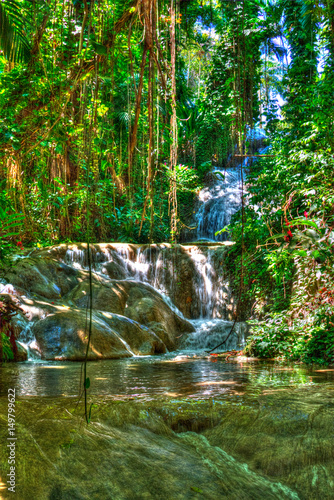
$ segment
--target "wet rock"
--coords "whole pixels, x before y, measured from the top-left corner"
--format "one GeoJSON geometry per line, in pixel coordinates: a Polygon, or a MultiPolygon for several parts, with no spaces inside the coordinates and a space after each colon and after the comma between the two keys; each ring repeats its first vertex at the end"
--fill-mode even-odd
{"type": "Polygon", "coordinates": [[[19,290],[24,291],[44,297],[48,299],[55,299],[66,294],[80,282],[85,277],[86,273],[73,268],[63,263],[49,257],[43,258],[37,256],[24,259],[16,263],[5,275],[5,280],[19,290]]]}
{"type": "MultiPolygon", "coordinates": [[[[100,310],[119,314],[123,314],[126,304],[127,297],[123,287],[117,282],[109,282],[109,283],[101,281],[100,283],[92,283],[92,306],[94,310],[100,310]]],[[[86,280],[73,289],[70,294],[66,297],[67,301],[79,308],[87,308],[89,302],[90,292],[90,286],[88,281],[86,280]]]]}
{"type": "Polygon", "coordinates": [[[133,320],[123,316],[106,312],[100,312],[95,314],[109,325],[108,326],[122,338],[130,347],[132,352],[137,355],[149,355],[166,353],[166,344],[161,340],[160,336],[155,334],[153,329],[151,329],[133,320]]]}
{"type": "MultiPolygon", "coordinates": [[[[86,317],[86,313],[82,311],[66,311],[52,314],[34,324],[32,331],[36,339],[36,348],[42,359],[51,360],[63,359],[75,361],[81,361],[85,359],[86,348],[88,340],[88,331],[86,317]]],[[[89,352],[88,359],[93,360],[93,359],[130,357],[131,354],[115,332],[104,322],[100,318],[94,317],[92,322],[91,347],[89,352]]]]}
{"type": "Polygon", "coordinates": [[[138,297],[138,290],[135,291],[138,298],[130,295],[129,306],[125,313],[126,315],[142,324],[147,325],[164,341],[169,350],[175,350],[180,343],[180,338],[189,333],[194,331],[194,327],[189,323],[178,316],[162,301],[164,300],[159,301],[151,297],[138,297]]]}
{"type": "Polygon", "coordinates": [[[333,496],[334,452],[334,443],[332,438],[333,420],[332,386],[322,388],[321,384],[304,388],[269,388],[256,398],[257,404],[227,408],[218,426],[212,429],[205,430],[204,434],[212,445],[221,447],[237,460],[247,462],[250,468],[257,473],[270,478],[273,481],[281,481],[298,492],[300,499],[330,500],[333,496]]]}
{"type": "Polygon", "coordinates": [[[209,321],[197,320],[195,323],[197,333],[190,338],[185,338],[182,343],[182,347],[204,350],[208,350],[213,349],[220,345],[222,350],[229,351],[236,348],[242,349],[244,347],[246,339],[250,331],[250,326],[245,322],[239,322],[235,323],[231,321],[219,320],[218,319],[209,321]]]}
{"type": "MultiPolygon", "coordinates": [[[[166,352],[166,348],[162,341],[150,330],[124,317],[105,313],[93,314],[90,350],[89,348],[88,360],[130,357],[132,353],[145,355],[166,352]]],[[[36,322],[31,331],[36,339],[36,348],[42,359],[51,360],[63,359],[77,361],[85,359],[86,350],[88,339],[88,329],[85,311],[78,310],[53,313],[41,321],[36,322]]]]}
{"type": "Polygon", "coordinates": [[[14,361],[22,362],[27,360],[28,359],[28,355],[27,351],[21,344],[17,342],[16,344],[17,346],[16,360],[14,361]]]}
{"type": "Polygon", "coordinates": [[[137,260],[142,266],[147,265],[145,273],[139,274],[139,280],[148,282],[156,289],[167,296],[176,306],[186,318],[193,319],[201,317],[208,317],[232,319],[234,307],[232,296],[224,265],[226,246],[222,245],[177,245],[173,247],[167,243],[162,245],[141,246],[138,250],[137,260]]]}
{"type": "Polygon", "coordinates": [[[179,314],[177,308],[188,318],[209,317],[230,318],[234,309],[233,299],[224,275],[224,263],[225,248],[221,246],[190,245],[186,246],[165,244],[157,245],[134,245],[113,243],[90,245],[92,270],[92,285],[89,281],[87,245],[83,244],[56,246],[31,252],[27,257],[18,260],[7,272],[5,278],[7,285],[17,297],[24,312],[13,321],[15,332],[23,342],[32,341],[36,330],[40,336],[38,347],[45,358],[82,359],[83,342],[78,333],[82,331],[83,321],[78,311],[88,308],[91,285],[92,289],[92,305],[95,319],[94,327],[99,331],[96,357],[104,356],[102,352],[106,348],[105,357],[116,357],[125,351],[146,354],[158,353],[177,349],[194,330],[194,326],[179,314]],[[41,335],[42,328],[48,326],[48,338],[51,343],[49,351],[41,335]],[[123,327],[130,319],[140,326],[125,331],[123,327]],[[101,318],[102,313],[116,314],[112,325],[107,317],[101,318]],[[72,342],[66,357],[65,341],[72,342]],[[113,342],[109,329],[114,332],[118,340],[113,342]],[[63,333],[56,335],[58,321],[63,333]],[[120,337],[129,347],[119,346],[120,337]],[[103,329],[110,342],[104,340],[103,329]],[[73,315],[67,313],[73,309],[73,315]],[[161,293],[169,298],[164,299],[161,293]]]}
{"type": "Polygon", "coordinates": [[[101,269],[104,274],[108,275],[110,279],[117,279],[121,280],[125,279],[127,274],[126,271],[125,266],[118,262],[112,261],[104,264],[103,264],[101,269]]]}
{"type": "MultiPolygon", "coordinates": [[[[143,283],[126,280],[121,281],[113,281],[109,283],[93,283],[93,309],[113,313],[124,316],[141,324],[152,329],[155,333],[163,342],[166,346],[168,350],[175,350],[179,344],[181,336],[193,332],[194,328],[191,323],[176,314],[153,288],[143,283]]],[[[67,299],[73,303],[76,307],[83,308],[87,308],[89,293],[89,283],[84,282],[79,285],[68,295],[67,299]]]]}
{"type": "Polygon", "coordinates": [[[169,339],[163,339],[168,349],[173,351],[179,345],[181,336],[189,334],[195,330],[192,324],[188,321],[176,314],[157,292],[151,286],[140,283],[126,281],[122,284],[127,289],[128,297],[124,313],[126,316],[135,320],[142,324],[149,326],[155,331],[158,336],[162,328],[166,333],[169,339]]]}
{"type": "MultiPolygon", "coordinates": [[[[235,307],[224,264],[226,249],[226,245],[220,244],[200,243],[185,245],[173,245],[167,244],[141,245],[114,243],[110,244],[98,244],[90,245],[92,268],[94,272],[100,271],[111,279],[119,280],[130,279],[149,284],[169,298],[186,318],[193,319],[205,316],[226,319],[232,319],[235,307]]],[[[79,282],[81,277],[87,277],[88,260],[87,255],[87,245],[83,244],[61,245],[34,252],[31,258],[35,260],[41,260],[49,263],[60,261],[77,273],[79,282]]],[[[37,281],[33,288],[39,293],[42,288],[42,283],[37,287],[37,281]]],[[[48,272],[41,270],[43,275],[47,277],[48,272]]]]}

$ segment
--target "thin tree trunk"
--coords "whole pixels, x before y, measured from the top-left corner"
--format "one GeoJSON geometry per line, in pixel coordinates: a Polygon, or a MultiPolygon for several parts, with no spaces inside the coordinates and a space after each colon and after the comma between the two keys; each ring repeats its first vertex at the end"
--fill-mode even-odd
{"type": "Polygon", "coordinates": [[[133,156],[135,147],[137,143],[138,121],[139,121],[141,102],[143,86],[143,80],[146,63],[146,60],[148,49],[145,43],[143,51],[141,64],[140,79],[136,98],[135,111],[135,117],[131,137],[129,151],[129,172],[131,172],[133,161],[133,156]]]}
{"type": "Polygon", "coordinates": [[[176,98],[176,35],[175,4],[174,5],[175,0],[171,0],[170,9],[171,24],[170,29],[171,57],[171,97],[172,113],[170,121],[171,138],[170,155],[170,191],[169,198],[171,209],[170,211],[171,215],[171,233],[172,241],[175,242],[177,234],[177,204],[176,181],[177,149],[178,151],[177,136],[176,98]]]}

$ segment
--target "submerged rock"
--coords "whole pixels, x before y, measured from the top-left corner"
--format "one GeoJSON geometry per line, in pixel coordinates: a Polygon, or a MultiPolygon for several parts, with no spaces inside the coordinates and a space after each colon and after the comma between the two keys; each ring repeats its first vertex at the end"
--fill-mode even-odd
{"type": "MultiPolygon", "coordinates": [[[[16,425],[22,438],[17,459],[17,470],[21,472],[21,480],[17,472],[16,497],[25,500],[37,499],[100,500],[130,500],[134,499],[179,500],[202,498],[209,500],[225,499],[234,500],[298,500],[298,495],[291,489],[248,469],[245,463],[239,462],[216,445],[211,445],[205,437],[192,433],[175,435],[166,425],[163,420],[146,406],[140,406],[104,401],[94,405],[90,426],[84,425],[80,416],[83,412],[83,404],[78,405],[76,401],[53,399],[47,402],[28,399],[20,399],[20,410],[16,425]]],[[[4,445],[0,450],[0,464],[7,470],[8,450],[4,445]]],[[[4,397],[0,403],[0,414],[8,416],[4,397]]],[[[5,443],[8,433],[7,426],[0,429],[0,437],[5,443]]],[[[0,480],[6,482],[4,474],[0,480]]]]}

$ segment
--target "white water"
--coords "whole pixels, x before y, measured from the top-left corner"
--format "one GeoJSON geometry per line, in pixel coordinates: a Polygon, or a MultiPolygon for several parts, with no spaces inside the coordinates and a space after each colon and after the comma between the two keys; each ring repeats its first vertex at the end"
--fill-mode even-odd
{"type": "MultiPolygon", "coordinates": [[[[235,305],[230,293],[228,280],[224,277],[223,263],[217,256],[217,252],[222,251],[222,247],[204,247],[196,245],[182,246],[178,247],[179,255],[176,249],[167,244],[146,246],[122,244],[95,245],[99,250],[92,253],[95,270],[105,276],[109,270],[108,266],[110,262],[119,267],[112,267],[113,272],[122,272],[125,279],[143,282],[151,286],[161,294],[167,304],[180,316],[189,318],[195,327],[197,331],[188,337],[188,341],[183,347],[188,350],[208,350],[223,342],[231,330],[233,322],[227,320],[226,315],[235,305]],[[189,282],[181,281],[181,289],[179,294],[172,293],[177,289],[180,278],[180,259],[184,260],[184,265],[191,270],[191,278],[189,282]],[[186,314],[184,301],[186,293],[191,293],[195,314],[186,314]]],[[[243,347],[248,327],[243,323],[237,323],[224,349],[229,350],[243,347]]],[[[85,264],[81,250],[73,248],[68,249],[64,259],[67,264],[76,266],[85,264]]]]}
{"type": "Polygon", "coordinates": [[[241,205],[241,194],[242,190],[241,173],[240,167],[231,167],[233,168],[217,169],[212,172],[215,180],[211,185],[206,187],[199,192],[198,199],[197,208],[194,221],[197,226],[197,240],[204,239],[219,241],[226,241],[228,237],[226,232],[216,235],[216,232],[226,227],[230,222],[232,217],[239,209],[241,205]]]}
{"type": "Polygon", "coordinates": [[[242,349],[245,345],[248,330],[247,323],[236,323],[230,336],[230,333],[234,322],[230,321],[213,319],[209,320],[193,320],[192,322],[196,329],[196,330],[187,340],[185,347],[190,350],[202,350],[206,351],[214,349],[221,344],[227,339],[223,346],[217,349],[219,351],[223,350],[228,351],[235,349],[242,349]]]}
{"type": "MultiPolygon", "coordinates": [[[[92,245],[92,260],[94,272],[113,279],[124,279],[142,282],[150,285],[163,296],[168,305],[177,308],[176,312],[190,319],[203,318],[226,318],[228,303],[232,311],[233,299],[230,295],[229,284],[225,276],[223,263],[224,255],[224,245],[211,247],[196,245],[179,245],[173,248],[170,244],[136,245],[114,243],[108,244],[92,245]],[[187,293],[190,304],[188,308],[184,303],[187,293]]],[[[63,261],[72,267],[86,269],[88,265],[84,250],[73,244],[66,252],[63,261]]]]}

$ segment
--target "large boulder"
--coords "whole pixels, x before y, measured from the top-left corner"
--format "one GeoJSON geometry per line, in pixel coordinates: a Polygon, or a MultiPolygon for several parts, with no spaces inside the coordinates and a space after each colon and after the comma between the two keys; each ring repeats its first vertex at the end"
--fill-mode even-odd
{"type": "MultiPolygon", "coordinates": [[[[100,310],[110,312],[117,314],[123,314],[126,305],[127,295],[123,287],[117,281],[113,282],[109,282],[101,281],[100,283],[92,282],[92,308],[95,310],[100,310]]],[[[90,301],[90,284],[88,280],[86,280],[75,287],[66,297],[68,303],[73,305],[78,308],[87,308],[90,301]]]]}
{"type": "Polygon", "coordinates": [[[87,277],[87,272],[79,270],[49,257],[36,256],[23,259],[15,264],[15,266],[11,267],[5,276],[5,280],[21,292],[23,291],[27,292],[31,295],[38,295],[47,299],[56,299],[65,295],[77,285],[81,281],[87,277]]]}
{"type": "Polygon", "coordinates": [[[149,355],[166,353],[167,349],[165,344],[153,330],[135,321],[124,316],[119,315],[106,312],[98,312],[97,316],[103,320],[112,330],[118,334],[123,341],[125,341],[128,346],[127,348],[137,355],[149,355]]]}
{"type": "Polygon", "coordinates": [[[142,324],[149,326],[164,342],[169,350],[174,350],[179,346],[182,339],[195,330],[192,324],[188,321],[176,314],[156,291],[148,285],[140,284],[142,286],[134,286],[140,283],[127,282],[126,286],[128,291],[128,298],[124,314],[128,317],[142,324]]]}
{"type": "MultiPolygon", "coordinates": [[[[92,306],[94,310],[109,312],[125,316],[153,330],[156,334],[164,343],[169,350],[175,350],[180,343],[181,337],[194,331],[192,324],[175,313],[163,299],[160,294],[147,284],[127,280],[117,281],[113,280],[108,283],[104,282],[92,284],[92,293],[93,297],[92,306]]],[[[86,308],[89,301],[89,283],[85,281],[81,283],[67,296],[67,300],[76,307],[81,308],[86,308]]]]}
{"type": "MultiPolygon", "coordinates": [[[[105,313],[101,314],[93,314],[90,348],[88,356],[88,360],[107,359],[129,357],[135,354],[150,354],[166,352],[166,347],[156,335],[147,328],[143,328],[139,324],[124,317],[105,313]]],[[[36,339],[36,348],[42,359],[51,360],[65,360],[80,361],[85,359],[88,337],[88,325],[86,317],[86,311],[76,309],[52,314],[34,324],[32,331],[36,339]]]]}

